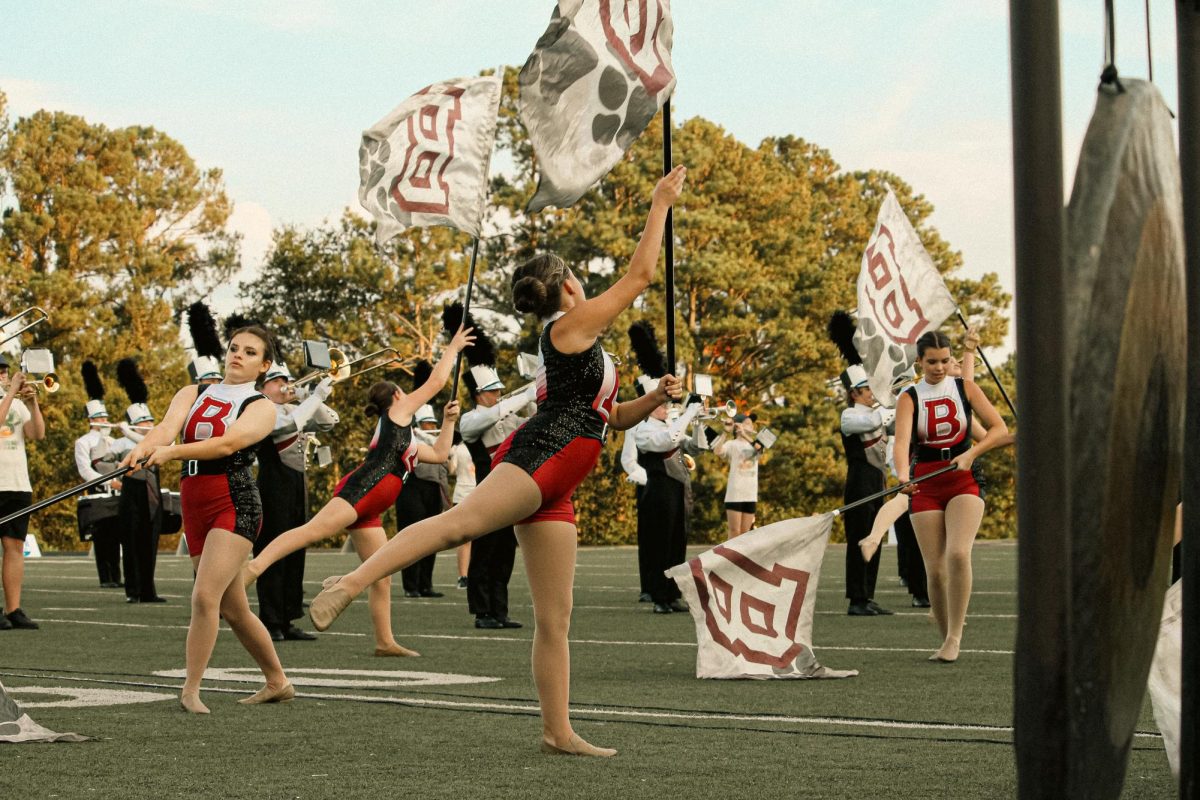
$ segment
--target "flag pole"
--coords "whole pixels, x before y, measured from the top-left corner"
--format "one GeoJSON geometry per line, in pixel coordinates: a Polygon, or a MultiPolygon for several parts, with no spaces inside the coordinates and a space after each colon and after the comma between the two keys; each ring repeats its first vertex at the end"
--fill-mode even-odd
{"type": "MultiPolygon", "coordinates": [[[[465,326],[470,310],[470,306],[475,280],[476,266],[479,248],[479,236],[474,237],[465,298],[463,306],[463,325],[465,326]]],[[[457,401],[461,366],[463,355],[460,350],[456,357],[453,373],[451,401],[457,401]]]]}
{"type": "Polygon", "coordinates": [[[840,516],[847,511],[870,502],[898,492],[908,487],[937,476],[956,469],[955,465],[951,463],[944,467],[917,478],[912,479],[881,491],[859,499],[836,509],[830,513],[835,517],[840,516]]]}
{"type": "Polygon", "coordinates": [[[0,520],[0,526],[43,509],[60,501],[82,493],[98,485],[109,482],[141,467],[140,463],[136,466],[126,466],[61,492],[18,511],[12,513],[0,520]]]}
{"type": "MultiPolygon", "coordinates": [[[[981,347],[977,347],[977,351],[986,368],[997,386],[1004,400],[1013,416],[1014,422],[1017,418],[1017,413],[1014,405],[1004,387],[995,372],[981,347]]],[[[959,308],[956,306],[956,313],[965,330],[970,330],[970,326],[959,308]]]]}
{"type": "MultiPolygon", "coordinates": [[[[676,375],[675,320],[675,290],[673,265],[674,257],[673,208],[668,208],[665,226],[665,269],[666,343],[667,373],[676,375]]],[[[669,174],[672,168],[671,115],[671,101],[669,97],[663,105],[663,176],[669,174]]]]}

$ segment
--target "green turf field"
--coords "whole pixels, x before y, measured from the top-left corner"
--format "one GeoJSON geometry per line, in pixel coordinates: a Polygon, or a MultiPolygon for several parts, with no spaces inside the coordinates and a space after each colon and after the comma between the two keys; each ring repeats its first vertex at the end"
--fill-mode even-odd
{"type": "MultiPolygon", "coordinates": [[[[36,721],[53,729],[94,735],[99,741],[81,744],[8,746],[3,751],[0,798],[381,798],[622,797],[807,798],[1008,798],[1016,793],[1011,724],[1011,666],[1015,626],[1015,544],[982,542],[975,551],[976,587],[960,662],[942,666],[925,660],[939,642],[924,613],[914,611],[895,576],[895,550],[885,549],[877,601],[900,612],[894,617],[848,618],[841,594],[844,547],[830,546],[821,578],[814,634],[817,657],[830,667],[860,669],[860,677],[837,681],[715,682],[694,679],[694,630],[689,614],[657,615],[637,602],[636,552],[628,547],[580,551],[573,629],[573,713],[583,737],[621,750],[614,760],[549,757],[537,752],[540,729],[529,666],[530,630],[475,631],[462,592],[453,588],[453,556],[441,555],[434,576],[444,600],[394,599],[398,641],[422,652],[421,659],[374,659],[366,605],[360,601],[318,642],[281,642],[278,651],[300,693],[295,703],[247,708],[233,702],[258,687],[253,663],[226,629],[220,636],[211,668],[239,671],[205,683],[209,717],[190,717],[175,702],[183,656],[191,571],[187,559],[160,556],[158,588],[170,604],[127,606],[120,589],[100,589],[89,559],[53,557],[28,561],[24,606],[43,630],[0,632],[0,678],[36,721]],[[68,701],[63,688],[129,692],[128,704],[68,707],[36,705],[68,701]],[[364,671],[362,675],[321,673],[317,670],[364,671]],[[389,676],[379,670],[429,674],[389,676]]],[[[1125,798],[1174,797],[1167,762],[1147,702],[1129,766],[1125,798]]],[[[324,552],[309,554],[306,590],[311,597],[321,577],[346,570],[355,557],[324,552]]],[[[520,559],[513,580],[513,618],[532,620],[520,559]]]]}

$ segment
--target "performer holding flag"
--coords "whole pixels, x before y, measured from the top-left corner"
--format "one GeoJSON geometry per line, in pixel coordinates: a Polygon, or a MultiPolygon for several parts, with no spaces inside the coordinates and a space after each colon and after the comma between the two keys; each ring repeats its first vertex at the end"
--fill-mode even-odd
{"type": "MultiPolygon", "coordinates": [[[[88,398],[85,408],[90,430],[75,441],[74,456],[77,469],[85,483],[115,470],[120,458],[114,439],[109,433],[108,412],[103,401],[105,390],[95,363],[89,360],[82,364],[81,375],[88,398]]],[[[88,491],[89,495],[106,495],[87,504],[104,502],[108,510],[97,508],[99,512],[87,526],[90,532],[100,585],[104,589],[121,587],[121,543],[122,523],[112,504],[119,503],[119,499],[108,496],[115,491],[119,491],[122,485],[120,479],[115,479],[107,484],[102,484],[88,491]]],[[[80,506],[80,514],[84,515],[86,506],[80,506]]],[[[81,516],[81,535],[85,532],[82,526],[84,516],[81,516]]]]}
{"type": "Polygon", "coordinates": [[[507,525],[515,525],[533,597],[535,621],[533,661],[543,720],[542,748],[545,752],[600,756],[615,756],[615,750],[595,747],[576,735],[569,720],[570,659],[568,643],[577,534],[571,495],[597,461],[607,426],[628,430],[665,401],[682,396],[679,380],[666,374],[654,391],[633,402],[616,402],[618,383],[614,362],[601,348],[598,337],[643,293],[654,276],[668,210],[681,193],[686,172],[682,165],[657,182],[647,223],[627,272],[599,297],[587,299],[583,286],[557,255],[541,254],[517,268],[513,276],[513,299],[516,310],[537,315],[544,322],[539,342],[538,413],[506,440],[493,459],[493,470],[464,502],[445,513],[404,530],[349,575],[327,579],[324,591],[314,599],[309,612],[318,630],[324,630],[372,583],[431,553],[447,549],[507,525]]]}

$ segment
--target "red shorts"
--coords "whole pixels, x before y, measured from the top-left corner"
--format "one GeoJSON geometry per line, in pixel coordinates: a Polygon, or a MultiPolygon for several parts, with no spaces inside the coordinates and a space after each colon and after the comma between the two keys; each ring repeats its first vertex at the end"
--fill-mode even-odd
{"type": "MultiPolygon", "coordinates": [[[[352,530],[383,527],[381,515],[394,504],[403,488],[403,481],[396,475],[387,472],[381,480],[353,505],[358,519],[346,529],[352,530]]],[[[334,495],[338,496],[344,486],[354,472],[353,471],[342,478],[336,486],[334,495]]]]}
{"type": "MultiPolygon", "coordinates": [[[[978,497],[980,493],[978,484],[970,470],[955,470],[917,484],[911,497],[910,513],[917,513],[925,511],[944,511],[949,501],[958,495],[972,495],[978,497]]],[[[946,466],[947,462],[934,461],[932,462],[919,462],[913,466],[913,477],[917,478],[946,466]]]]}
{"type": "Polygon", "coordinates": [[[181,508],[185,535],[190,557],[201,556],[208,533],[215,528],[230,531],[253,542],[262,525],[261,499],[248,469],[244,475],[204,474],[188,476],[181,481],[181,508]]]}
{"type": "MultiPolygon", "coordinates": [[[[541,491],[542,504],[534,514],[515,524],[525,524],[543,521],[560,521],[575,524],[575,515],[572,500],[574,490],[589,474],[598,460],[602,445],[599,440],[585,437],[576,437],[565,447],[547,459],[530,474],[541,491]]],[[[492,459],[493,469],[504,460],[513,440],[514,431],[497,450],[492,459]]]]}

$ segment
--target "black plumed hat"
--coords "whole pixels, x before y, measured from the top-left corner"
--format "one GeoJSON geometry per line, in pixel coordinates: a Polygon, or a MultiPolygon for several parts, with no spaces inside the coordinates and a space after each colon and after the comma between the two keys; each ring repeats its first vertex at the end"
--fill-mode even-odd
{"type": "Polygon", "coordinates": [[[149,397],[148,388],[140,374],[136,361],[131,358],[126,358],[119,361],[117,365],[117,374],[118,380],[132,404],[146,403],[149,397]]]}
{"type": "Polygon", "coordinates": [[[665,359],[662,353],[658,348],[654,329],[650,322],[640,321],[631,325],[628,332],[636,361],[643,374],[650,378],[657,379],[663,377],[667,372],[665,359]]]}
{"type": "Polygon", "coordinates": [[[496,362],[496,354],[494,345],[489,336],[472,316],[468,312],[464,322],[463,305],[457,301],[445,307],[442,314],[443,328],[449,337],[453,337],[460,327],[472,328],[475,341],[462,352],[469,366],[485,366],[494,367],[496,362]]]}
{"type": "Polygon", "coordinates": [[[428,361],[422,360],[417,363],[413,368],[412,381],[412,391],[416,391],[429,380],[432,375],[433,369],[428,361]]]}
{"type": "Polygon", "coordinates": [[[223,356],[224,350],[219,337],[215,320],[206,304],[197,300],[187,308],[188,326],[194,346],[199,356],[208,356],[219,360],[223,356]]]}
{"type": "Polygon", "coordinates": [[[839,350],[842,356],[850,365],[861,364],[862,359],[855,346],[853,340],[856,329],[855,323],[847,312],[839,310],[834,313],[827,326],[827,331],[830,338],[839,350]]]}
{"type": "Polygon", "coordinates": [[[81,369],[81,373],[85,389],[89,400],[103,400],[105,393],[105,389],[96,366],[91,360],[83,362],[81,369]]]}

